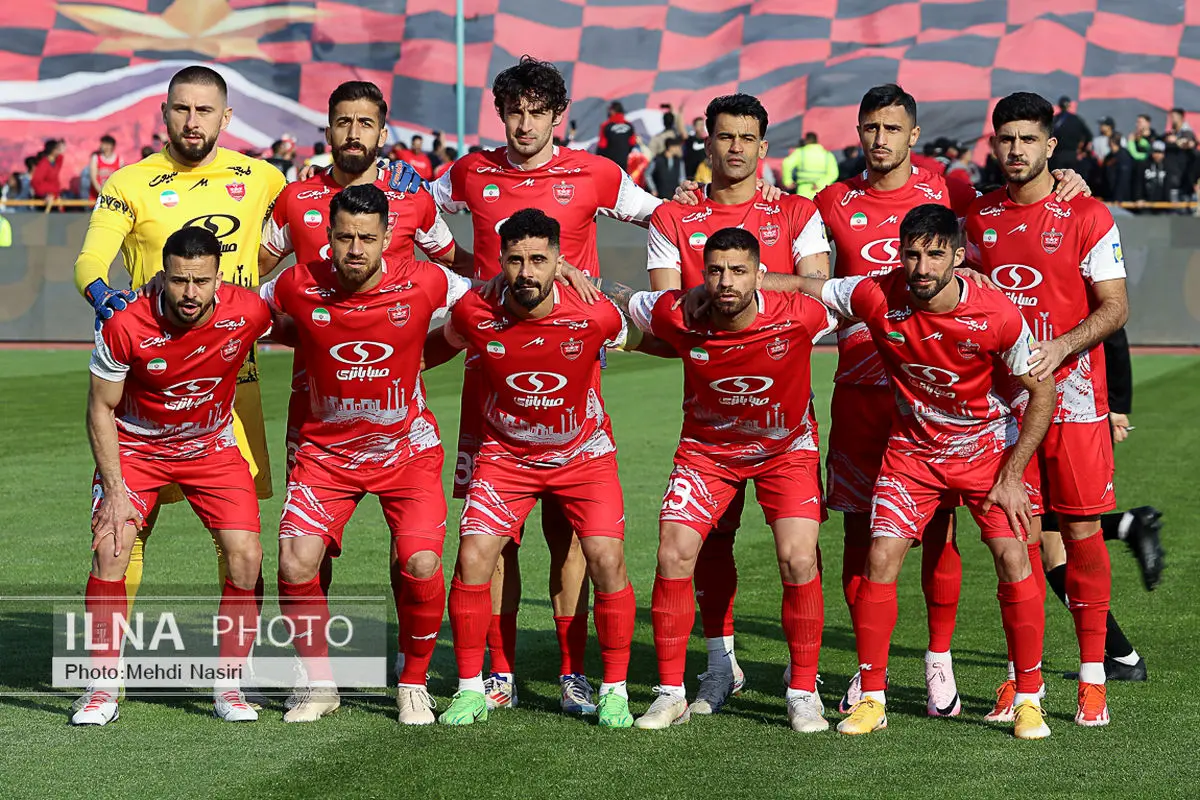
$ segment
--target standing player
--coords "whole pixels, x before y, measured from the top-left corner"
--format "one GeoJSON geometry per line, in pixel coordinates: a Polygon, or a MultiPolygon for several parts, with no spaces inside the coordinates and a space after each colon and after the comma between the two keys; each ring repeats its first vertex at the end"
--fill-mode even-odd
{"type": "MultiPolygon", "coordinates": [[[[561,253],[566,262],[591,276],[599,276],[595,218],[604,215],[644,224],[661,201],[634,184],[615,162],[586,152],[554,146],[551,132],[562,120],[569,102],[563,77],[552,64],[524,56],[519,63],[497,74],[492,88],[496,110],[505,127],[507,146],[464,155],[431,188],[440,209],[448,213],[469,210],[472,216],[476,279],[489,280],[500,273],[500,244],[498,230],[502,222],[518,210],[533,207],[552,215],[562,225],[561,253]]],[[[550,501],[542,506],[542,527],[551,555],[551,599],[561,654],[562,709],[580,714],[594,710],[591,688],[583,674],[587,634],[586,566],[577,539],[557,505],[550,501]]],[[[493,582],[493,621],[488,637],[492,673],[487,682],[491,707],[514,706],[516,691],[513,668],[520,587],[515,544],[502,554],[502,580],[493,582]]],[[[477,385],[480,354],[468,349],[463,389],[454,497],[465,497],[482,431],[481,391],[477,385]]]]}
{"type": "MultiPolygon", "coordinates": [[[[770,271],[828,277],[829,249],[820,215],[811,200],[790,193],[768,203],[757,184],[757,165],[767,152],[767,112],[757,98],[743,93],[716,98],[706,107],[706,128],[710,133],[704,147],[713,171],[712,183],[702,188],[698,204],[663,203],[655,210],[650,223],[647,266],[652,291],[700,287],[706,279],[704,248],[707,238],[723,228],[740,227],[758,236],[762,264],[770,271]]],[[[740,485],[713,532],[707,534],[695,567],[695,587],[708,654],[708,664],[690,711],[696,715],[718,712],[731,694],[742,690],[745,678],[735,656],[733,607],[737,589],[737,572],[732,548],[745,500],[745,484],[740,485]]]]}
{"type": "Polygon", "coordinates": [[[439,722],[460,725],[486,719],[488,714],[482,670],[487,630],[492,614],[490,583],[503,547],[510,541],[519,545],[522,526],[537,499],[556,501],[579,536],[595,591],[595,617],[604,671],[597,710],[600,727],[631,727],[626,681],[636,609],[633,589],[627,578],[623,553],[624,511],[611,426],[600,394],[600,360],[603,349],[623,346],[627,329],[622,315],[609,301],[590,306],[574,290],[556,287],[555,276],[560,260],[560,224],[538,209],[515,212],[500,228],[505,288],[497,301],[472,292],[455,307],[443,335],[452,346],[482,353],[479,368],[485,418],[483,436],[462,513],[461,540],[449,602],[460,688],[439,722]]]}
{"type": "Polygon", "coordinates": [[[771,285],[794,287],[823,301],[843,317],[863,320],[876,346],[880,362],[895,392],[896,413],[874,493],[867,565],[852,609],[863,696],[837,728],[844,734],[866,734],[887,726],[886,697],[888,652],[898,613],[896,583],[906,552],[923,534],[932,515],[949,500],[966,502],[995,561],[1003,627],[1018,670],[1014,735],[1023,739],[1049,737],[1038,695],[1044,623],[1043,592],[1033,574],[1024,540],[1033,522],[1023,474],[1054,416],[1054,383],[1037,381],[1031,369],[1033,338],[1018,309],[997,290],[974,286],[954,273],[964,258],[963,239],[955,213],[934,203],[908,211],[900,227],[902,269],[877,277],[851,277],[825,281],[789,276],[770,276],[771,285]],[[1005,398],[1010,373],[1031,395],[1018,433],[1017,417],[1005,398]]]}
{"type": "MultiPolygon", "coordinates": [[[[310,401],[309,413],[303,418],[280,525],[279,592],[282,612],[300,626],[305,615],[316,620],[313,628],[320,631],[329,616],[328,601],[317,574],[327,550],[336,557],[342,550],[342,531],[358,503],[368,493],[378,496],[391,532],[393,557],[402,567],[402,592],[396,603],[406,660],[396,697],[401,724],[434,723],[426,676],[441,621],[446,596],[441,562],[446,510],[440,475],[443,458],[435,420],[426,405],[419,372],[422,348],[431,318],[439,308],[451,306],[470,288],[470,282],[437,265],[411,260],[385,264],[383,256],[390,243],[388,200],[383,190],[369,183],[349,187],[333,197],[329,207],[330,259],[295,266],[262,287],[264,296],[276,311],[295,320],[299,348],[305,360],[310,401]]],[[[328,662],[328,643],[316,636],[295,639],[310,682],[309,691],[283,716],[286,722],[312,722],[341,704],[328,662]]]]}
{"type": "MultiPolygon", "coordinates": [[[[1081,661],[1076,722],[1089,727],[1109,723],[1103,656],[1111,588],[1110,561],[1100,528],[1099,514],[1114,509],[1112,440],[1109,425],[1103,340],[1122,326],[1128,317],[1125,273],[1118,230],[1108,209],[1098,201],[1081,197],[1065,203],[1054,197],[1047,161],[1053,155],[1052,106],[1037,94],[1017,93],[1002,99],[993,111],[993,153],[1004,170],[1009,186],[979,198],[969,210],[965,229],[984,272],[1019,305],[1036,339],[1032,376],[1040,381],[1056,379],[1059,397],[1054,422],[1028,475],[1031,485],[1042,490],[1034,505],[1057,513],[1061,536],[1045,535],[1046,545],[1066,558],[1065,587],[1079,642],[1081,661]]],[[[1010,703],[1003,685],[992,718],[1005,719],[1010,703]]]]}
{"type": "Polygon", "coordinates": [[[730,227],[715,231],[704,244],[704,284],[696,289],[711,302],[707,323],[692,330],[684,321],[684,311],[674,307],[684,291],[637,292],[607,288],[638,328],[666,342],[684,359],[684,427],[661,511],[658,562],[651,605],[660,679],[655,701],[635,725],[658,730],[690,719],[684,683],[687,643],[695,620],[692,577],[703,542],[748,480],[754,480],[756,495],[773,532],[783,586],[782,621],[791,656],[787,704],[788,723],[798,732],[818,732],[829,728],[815,684],[825,611],[818,572],[817,536],[824,514],[815,423],[811,414],[810,357],[813,342],[832,330],[832,321],[822,305],[800,295],[760,292],[764,274],[758,238],[748,230],[730,227]]]}
{"type": "MultiPolygon", "coordinates": [[[[254,293],[222,281],[221,242],[203,227],[185,227],[168,237],[161,254],[165,275],[162,290],[98,327],[90,369],[92,374],[88,405],[88,433],[97,467],[93,485],[93,563],[85,594],[86,609],[92,618],[92,640],[107,645],[95,655],[101,666],[117,667],[122,643],[113,615],[129,616],[125,575],[138,528],[154,515],[161,487],[176,483],[225,553],[227,565],[219,614],[237,622],[218,639],[221,668],[240,670],[254,640],[237,632],[256,630],[259,618],[254,589],[260,577],[262,555],[257,497],[248,465],[236,448],[232,412],[239,367],[255,340],[271,329],[271,311],[254,293]]],[[[94,682],[71,719],[74,725],[104,725],[118,718],[119,679],[94,682]]],[[[214,714],[225,721],[254,721],[258,714],[247,704],[237,679],[219,682],[214,689],[214,714]]]]}
{"type": "MultiPolygon", "coordinates": [[[[183,227],[203,227],[220,239],[224,280],[247,288],[258,285],[257,255],[263,218],[285,182],[282,174],[268,163],[216,146],[220,134],[231,122],[232,109],[227,106],[227,87],[221,75],[206,66],[190,66],[172,76],[162,111],[169,143],[162,151],[116,171],[106,182],[91,217],[84,245],[75,265],[75,284],[94,307],[98,318],[107,319],[132,301],[133,294],[112,289],[106,281],[112,263],[119,250],[134,288],[141,286],[162,269],[163,243],[169,235],[183,227]]],[[[240,451],[250,466],[259,498],[271,497],[272,490],[253,337],[245,349],[234,404],[234,430],[240,451]]],[[[156,510],[150,512],[130,550],[125,583],[131,604],[141,584],[144,544],[156,520],[156,510]]],[[[182,496],[177,488],[168,487],[159,503],[177,502],[182,496]]],[[[223,580],[225,567],[218,542],[218,557],[223,580]]]]}

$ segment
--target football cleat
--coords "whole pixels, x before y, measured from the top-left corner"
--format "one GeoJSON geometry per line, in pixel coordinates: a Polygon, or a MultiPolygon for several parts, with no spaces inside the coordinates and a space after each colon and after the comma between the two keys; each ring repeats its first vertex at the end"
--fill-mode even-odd
{"type": "Polygon", "coordinates": [[[629,728],[633,726],[633,718],[629,709],[628,700],[614,690],[610,690],[607,694],[603,695],[597,705],[598,725],[603,728],[629,728]]]}
{"type": "Polygon", "coordinates": [[[859,735],[868,734],[888,727],[885,705],[869,697],[865,697],[854,706],[848,716],[838,724],[837,729],[839,733],[850,735],[859,735]]]}
{"type": "Polygon", "coordinates": [[[582,715],[596,713],[596,705],[593,701],[594,690],[584,675],[578,674],[560,675],[561,699],[561,708],[565,713],[582,715]]]}
{"type": "Polygon", "coordinates": [[[304,723],[315,722],[324,716],[335,712],[340,706],[340,697],[335,686],[312,686],[294,691],[295,705],[284,713],[283,721],[287,723],[304,723]]]}
{"type": "MultiPolygon", "coordinates": [[[[1016,680],[1009,679],[1002,683],[996,692],[997,699],[992,710],[984,716],[985,721],[991,723],[1010,723],[1015,721],[1015,710],[1014,706],[1016,694],[1016,680]]],[[[1038,692],[1039,700],[1046,696],[1046,687],[1043,683],[1038,692]]]]}
{"type": "Polygon", "coordinates": [[[1107,680],[1114,681],[1140,682],[1148,680],[1148,675],[1144,658],[1140,656],[1135,664],[1129,665],[1110,657],[1106,655],[1103,664],[1107,680]]]}
{"type": "Polygon", "coordinates": [[[225,722],[252,722],[258,720],[258,712],[247,701],[244,693],[238,689],[214,693],[213,710],[213,715],[225,722]]]}
{"type": "Polygon", "coordinates": [[[1161,545],[1160,535],[1163,525],[1161,520],[1162,512],[1151,506],[1144,506],[1129,510],[1133,520],[1124,539],[1138,563],[1146,590],[1153,591],[1161,580],[1161,574],[1165,564],[1165,552],[1161,545]]]}
{"type": "Polygon", "coordinates": [[[700,682],[695,701],[689,707],[690,714],[709,715],[719,712],[733,693],[736,682],[732,672],[718,672],[709,670],[697,676],[700,682]]]}
{"type": "Polygon", "coordinates": [[[506,678],[498,673],[491,673],[484,683],[488,709],[492,710],[501,709],[515,709],[518,705],[518,695],[515,680],[506,678]]]}
{"type": "Polygon", "coordinates": [[[940,662],[925,662],[925,678],[927,690],[927,714],[932,717],[949,717],[958,716],[962,709],[961,702],[951,664],[940,662]]]}
{"type": "Polygon", "coordinates": [[[635,726],[642,729],[658,730],[687,722],[690,717],[690,712],[686,697],[672,694],[664,690],[659,686],[655,686],[653,690],[657,696],[647,711],[634,722],[635,726]]]}
{"type": "Polygon", "coordinates": [[[463,690],[458,692],[453,696],[450,706],[437,719],[438,723],[446,725],[467,725],[488,720],[488,703],[485,695],[476,691],[463,690]]]}
{"type": "Polygon", "coordinates": [[[82,698],[75,704],[79,707],[74,712],[70,721],[72,725],[103,726],[119,718],[118,699],[120,687],[116,686],[99,686],[93,685],[88,688],[82,698]]]}
{"type": "Polygon", "coordinates": [[[856,671],[851,679],[843,698],[839,701],[838,712],[844,715],[851,713],[851,710],[862,700],[861,677],[861,672],[856,671]]]}
{"type": "Polygon", "coordinates": [[[1078,707],[1075,721],[1078,725],[1090,727],[1106,726],[1110,723],[1109,713],[1106,702],[1106,686],[1102,684],[1094,684],[1080,682],[1078,690],[1078,707]]]}
{"type": "Polygon", "coordinates": [[[1052,734],[1045,720],[1045,713],[1041,706],[1030,700],[1025,700],[1017,706],[1014,712],[1014,736],[1018,739],[1031,740],[1047,738],[1052,734]]]}
{"type": "Polygon", "coordinates": [[[813,733],[828,730],[829,724],[824,715],[824,706],[818,694],[806,692],[787,701],[787,713],[790,726],[795,731],[803,733],[813,733]]]}
{"type": "Polygon", "coordinates": [[[425,687],[398,686],[396,702],[398,712],[398,720],[401,724],[410,725],[429,725],[434,724],[436,720],[432,710],[436,707],[436,702],[425,687]]]}

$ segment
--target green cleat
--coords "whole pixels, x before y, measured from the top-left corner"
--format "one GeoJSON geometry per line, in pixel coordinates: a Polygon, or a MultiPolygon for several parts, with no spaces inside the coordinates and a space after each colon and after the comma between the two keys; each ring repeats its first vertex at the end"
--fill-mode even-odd
{"type": "Polygon", "coordinates": [[[610,728],[631,728],[633,724],[633,718],[629,709],[628,700],[620,695],[615,690],[611,690],[602,697],[597,705],[598,723],[599,727],[610,728]]]}
{"type": "Polygon", "coordinates": [[[485,695],[476,691],[464,690],[456,693],[453,697],[450,706],[438,718],[439,724],[452,725],[469,725],[479,721],[485,721],[488,717],[488,712],[485,695]]]}

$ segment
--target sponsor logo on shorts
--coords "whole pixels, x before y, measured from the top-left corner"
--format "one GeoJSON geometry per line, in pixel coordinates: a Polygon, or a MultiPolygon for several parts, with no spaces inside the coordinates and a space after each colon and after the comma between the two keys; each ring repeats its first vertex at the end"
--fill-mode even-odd
{"type": "Polygon", "coordinates": [[[315,209],[310,209],[303,214],[303,221],[306,226],[310,228],[315,228],[321,225],[322,219],[321,212],[315,209]]]}
{"type": "Polygon", "coordinates": [[[321,306],[312,310],[311,317],[313,323],[320,327],[325,327],[331,323],[331,315],[329,311],[321,306]]]}
{"type": "Polygon", "coordinates": [[[161,205],[167,208],[172,208],[178,205],[179,201],[179,195],[173,190],[168,189],[161,192],[159,196],[159,200],[161,205]]]}
{"type": "Polygon", "coordinates": [[[361,381],[387,377],[391,374],[388,367],[379,368],[372,366],[391,357],[395,350],[390,344],[361,340],[341,343],[330,348],[329,353],[335,360],[351,366],[337,371],[336,376],[339,380],[357,380],[361,381]]]}
{"type": "Polygon", "coordinates": [[[167,368],[167,362],[161,358],[155,358],[148,362],[146,367],[147,371],[153,374],[161,374],[165,372],[167,368]]]}
{"type": "Polygon", "coordinates": [[[497,357],[503,357],[505,354],[505,347],[501,342],[493,340],[488,342],[486,346],[486,352],[490,355],[497,357]]]}
{"type": "Polygon", "coordinates": [[[695,250],[702,250],[706,244],[707,238],[706,234],[698,231],[691,234],[688,239],[689,246],[695,250]]]}
{"type": "Polygon", "coordinates": [[[482,196],[485,201],[494,202],[500,198],[500,188],[495,184],[487,184],[482,191],[482,196]]]}
{"type": "Polygon", "coordinates": [[[850,227],[854,230],[862,230],[866,228],[868,224],[868,216],[861,212],[857,212],[850,217],[849,222],[850,227]]]}
{"type": "Polygon", "coordinates": [[[506,384],[519,394],[514,399],[517,405],[524,408],[553,408],[563,405],[565,398],[548,396],[558,393],[567,386],[567,377],[557,373],[540,371],[525,371],[506,376],[506,384]]]}

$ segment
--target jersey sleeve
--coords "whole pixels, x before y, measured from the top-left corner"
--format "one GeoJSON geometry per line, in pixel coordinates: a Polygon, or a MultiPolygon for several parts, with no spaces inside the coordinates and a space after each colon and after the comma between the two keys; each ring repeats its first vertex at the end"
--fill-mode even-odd
{"type": "Polygon", "coordinates": [[[437,209],[436,204],[431,197],[421,192],[416,197],[423,203],[421,218],[414,235],[414,242],[431,260],[447,253],[455,243],[452,233],[437,209]]]}
{"type": "Polygon", "coordinates": [[[852,319],[857,319],[860,315],[856,311],[853,301],[861,296],[855,291],[865,278],[860,276],[841,278],[832,278],[825,281],[822,287],[822,296],[821,301],[830,309],[841,316],[852,319]]]}
{"type": "Polygon", "coordinates": [[[287,191],[280,193],[273,203],[267,216],[262,235],[262,245],[274,255],[280,257],[286,256],[294,250],[288,218],[288,211],[289,199],[295,194],[287,191]]]}
{"type": "Polygon", "coordinates": [[[1023,316],[1017,308],[1010,303],[1011,308],[1005,310],[999,333],[999,346],[1001,358],[1013,374],[1019,376],[1027,374],[1032,368],[1029,363],[1035,340],[1023,316]]]}
{"type": "Polygon", "coordinates": [[[598,202],[598,212],[603,215],[630,222],[647,225],[654,211],[663,201],[653,195],[633,182],[629,175],[617,165],[607,159],[598,158],[594,176],[598,202]]]}
{"type": "Polygon", "coordinates": [[[278,314],[288,314],[285,305],[287,293],[286,288],[295,267],[285,270],[275,277],[258,287],[258,293],[271,311],[278,314]]]}
{"type": "Polygon", "coordinates": [[[113,382],[123,382],[130,368],[129,341],[120,329],[119,325],[106,323],[94,332],[94,348],[89,365],[90,372],[101,379],[113,382]]]}
{"type": "Polygon", "coordinates": [[[799,235],[792,241],[792,254],[794,263],[798,263],[801,259],[811,255],[830,252],[831,248],[826,237],[824,222],[819,210],[813,205],[811,216],[804,224],[799,235]]]}
{"type": "Polygon", "coordinates": [[[272,310],[268,303],[262,298],[251,290],[247,290],[250,295],[248,300],[251,307],[254,326],[253,330],[255,339],[261,338],[269,334],[273,327],[272,310]]]}
{"type": "Polygon", "coordinates": [[[462,199],[464,195],[463,184],[465,173],[468,167],[464,165],[460,166],[463,162],[455,162],[442,176],[430,185],[430,191],[438,209],[446,213],[457,213],[467,209],[467,203],[462,199]]]}
{"type": "Polygon", "coordinates": [[[603,333],[605,337],[604,346],[609,349],[620,349],[624,347],[628,338],[628,326],[626,318],[609,299],[609,307],[604,307],[603,333]]]}
{"type": "Polygon", "coordinates": [[[811,340],[814,344],[833,330],[837,324],[837,319],[823,303],[807,295],[801,294],[792,294],[798,304],[800,321],[811,334],[811,340]]]}
{"type": "Polygon", "coordinates": [[[653,333],[652,322],[655,306],[661,298],[668,290],[660,291],[640,291],[633,294],[629,302],[629,318],[641,331],[653,333]]]}
{"type": "Polygon", "coordinates": [[[681,253],[676,243],[672,241],[669,235],[670,223],[660,206],[651,217],[648,233],[647,248],[647,270],[664,269],[672,269],[678,272],[681,270],[681,253]]]}
{"type": "Polygon", "coordinates": [[[82,294],[87,286],[97,279],[107,280],[110,267],[126,237],[130,234],[136,222],[136,213],[130,199],[123,189],[125,176],[115,172],[106,182],[99,196],[89,221],[83,247],[75,263],[74,278],[77,289],[82,294]]]}
{"type": "Polygon", "coordinates": [[[1092,228],[1084,240],[1084,246],[1087,250],[1080,262],[1080,269],[1083,277],[1093,284],[1105,281],[1126,278],[1126,273],[1118,228],[1107,209],[1098,209],[1092,228]]]}
{"type": "Polygon", "coordinates": [[[472,288],[472,281],[459,275],[440,265],[435,266],[441,271],[446,280],[447,285],[445,296],[434,300],[442,300],[438,308],[453,308],[472,288]]]}

